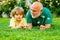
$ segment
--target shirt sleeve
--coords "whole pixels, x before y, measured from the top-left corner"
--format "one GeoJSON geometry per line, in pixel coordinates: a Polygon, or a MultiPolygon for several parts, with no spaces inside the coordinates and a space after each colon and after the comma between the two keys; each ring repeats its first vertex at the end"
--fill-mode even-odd
{"type": "Polygon", "coordinates": [[[12,19],[11,17],[9,27],[11,27],[11,26],[15,25],[13,17],[12,19]]]}
{"type": "Polygon", "coordinates": [[[52,24],[52,17],[51,13],[49,9],[46,9],[47,12],[46,13],[45,24],[52,24]]]}
{"type": "Polygon", "coordinates": [[[26,22],[28,23],[32,23],[32,19],[31,16],[30,11],[29,9],[26,15],[26,22]]]}

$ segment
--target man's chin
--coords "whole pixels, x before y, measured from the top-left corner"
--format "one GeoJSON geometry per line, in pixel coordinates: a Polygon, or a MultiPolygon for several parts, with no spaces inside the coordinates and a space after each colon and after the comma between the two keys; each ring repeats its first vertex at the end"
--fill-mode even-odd
{"type": "Polygon", "coordinates": [[[32,15],[32,18],[37,18],[41,15],[39,14],[35,15],[32,15]]]}
{"type": "Polygon", "coordinates": [[[41,15],[40,14],[38,15],[32,16],[32,18],[37,18],[41,15]]]}
{"type": "Polygon", "coordinates": [[[36,16],[32,16],[32,18],[38,18],[36,16]]]}

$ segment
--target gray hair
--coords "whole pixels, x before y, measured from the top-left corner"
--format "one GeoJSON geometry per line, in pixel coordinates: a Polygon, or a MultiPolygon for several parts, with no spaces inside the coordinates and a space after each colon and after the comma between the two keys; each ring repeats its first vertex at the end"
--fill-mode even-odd
{"type": "Polygon", "coordinates": [[[43,7],[43,4],[40,2],[34,2],[30,7],[34,5],[39,3],[41,5],[38,5],[42,11],[43,7]]]}

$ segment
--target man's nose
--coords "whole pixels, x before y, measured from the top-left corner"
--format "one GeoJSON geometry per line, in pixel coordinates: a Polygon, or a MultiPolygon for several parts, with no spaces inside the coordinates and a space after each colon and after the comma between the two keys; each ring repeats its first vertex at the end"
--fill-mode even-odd
{"type": "Polygon", "coordinates": [[[32,13],[33,14],[34,14],[33,10],[32,13]]]}
{"type": "Polygon", "coordinates": [[[34,12],[31,14],[35,15],[37,13],[34,12]]]}

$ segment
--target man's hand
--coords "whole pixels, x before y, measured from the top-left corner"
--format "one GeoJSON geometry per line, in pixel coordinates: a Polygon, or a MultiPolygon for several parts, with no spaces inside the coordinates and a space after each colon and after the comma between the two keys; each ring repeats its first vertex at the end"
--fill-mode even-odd
{"type": "Polygon", "coordinates": [[[42,24],[40,27],[40,30],[44,30],[45,28],[44,24],[43,26],[42,24]]]}
{"type": "Polygon", "coordinates": [[[51,25],[49,24],[45,24],[46,28],[50,28],[51,25]]]}
{"type": "Polygon", "coordinates": [[[46,25],[41,25],[40,28],[40,30],[43,30],[47,28],[50,28],[50,24],[44,24],[46,25]]]}
{"type": "Polygon", "coordinates": [[[30,24],[27,24],[27,28],[30,29],[32,28],[32,23],[28,23],[30,24]]]}

